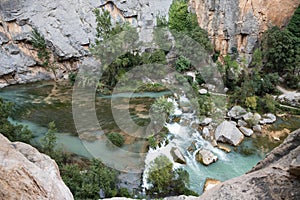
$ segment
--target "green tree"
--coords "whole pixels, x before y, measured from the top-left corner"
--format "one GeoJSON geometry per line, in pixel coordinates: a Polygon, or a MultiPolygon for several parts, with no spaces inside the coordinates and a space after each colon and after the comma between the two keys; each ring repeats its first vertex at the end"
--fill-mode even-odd
{"type": "Polygon", "coordinates": [[[75,199],[91,199],[108,198],[116,196],[118,191],[117,186],[118,181],[117,178],[117,172],[107,167],[99,160],[93,159],[87,168],[83,168],[76,164],[70,164],[64,165],[61,169],[62,178],[66,184],[70,189],[75,199]],[[101,196],[99,195],[101,190],[101,196]]]}
{"type": "Polygon", "coordinates": [[[55,149],[57,142],[57,135],[56,137],[57,129],[54,121],[50,122],[49,122],[48,126],[48,130],[44,137],[41,140],[42,151],[53,158],[54,158],[55,149]]]}
{"type": "Polygon", "coordinates": [[[300,38],[300,6],[298,6],[298,7],[294,13],[294,14],[291,19],[287,27],[287,28],[292,34],[298,38],[300,38]]]}
{"type": "Polygon", "coordinates": [[[187,195],[193,195],[197,196],[197,193],[196,193],[192,191],[187,188],[189,185],[189,175],[186,170],[180,169],[173,170],[173,165],[171,161],[165,156],[162,155],[156,158],[150,163],[151,167],[149,171],[148,178],[147,182],[148,181],[152,186],[149,190],[148,192],[151,196],[160,197],[180,195],[184,194],[187,195]]]}
{"type": "Polygon", "coordinates": [[[188,9],[188,5],[187,1],[183,0],[174,0],[169,10],[169,29],[174,30],[178,33],[182,33],[190,37],[197,42],[205,49],[211,53],[213,49],[209,39],[207,33],[204,29],[200,28],[197,21],[197,17],[195,13],[190,13],[188,9]]]}
{"type": "Polygon", "coordinates": [[[180,57],[176,60],[175,65],[175,67],[178,72],[184,72],[190,70],[192,65],[191,64],[190,60],[183,56],[178,56],[180,57]]]}
{"type": "Polygon", "coordinates": [[[263,40],[262,39],[263,54],[265,62],[264,68],[266,72],[276,72],[281,76],[285,74],[290,73],[294,75],[298,72],[300,63],[300,42],[299,38],[296,38],[292,33],[287,30],[281,30],[277,27],[273,27],[264,33],[263,40]]]}
{"type": "Polygon", "coordinates": [[[16,125],[13,124],[7,119],[12,116],[13,110],[13,103],[9,102],[5,102],[1,97],[0,99],[0,133],[7,137],[10,141],[15,142],[13,141],[18,141],[30,144],[30,141],[33,137],[32,132],[25,126],[16,124],[16,125]]]}
{"type": "Polygon", "coordinates": [[[120,134],[115,132],[113,132],[108,134],[107,133],[107,138],[115,145],[119,147],[121,147],[123,145],[125,141],[124,137],[120,134]]]}

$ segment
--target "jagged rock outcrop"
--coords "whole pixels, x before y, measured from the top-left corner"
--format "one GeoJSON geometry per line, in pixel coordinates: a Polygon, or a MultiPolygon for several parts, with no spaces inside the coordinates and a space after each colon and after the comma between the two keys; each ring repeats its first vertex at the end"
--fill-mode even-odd
{"type": "Polygon", "coordinates": [[[300,0],[288,0],[284,1],[278,0],[267,1],[259,0],[189,0],[192,7],[196,12],[198,16],[198,20],[201,27],[208,31],[208,33],[214,45],[216,50],[220,51],[221,55],[224,55],[237,49],[241,55],[245,55],[247,60],[250,60],[254,48],[258,41],[262,33],[272,26],[284,27],[287,23],[300,3],[300,0]]]}
{"type": "Polygon", "coordinates": [[[100,8],[104,7],[109,10],[112,16],[115,21],[126,20],[138,28],[141,40],[147,41],[156,22],[156,15],[167,16],[172,0],[87,0],[82,1],[74,0],[56,1],[50,0],[0,0],[0,87],[12,84],[28,82],[53,78],[53,74],[41,67],[37,67],[37,53],[31,46],[29,42],[32,29],[35,28],[42,34],[53,54],[51,59],[55,61],[60,70],[57,72],[59,77],[64,76],[64,72],[78,68],[79,61],[90,55],[88,48],[90,44],[94,42],[96,33],[96,23],[93,11],[96,8],[100,8]]]}
{"type": "Polygon", "coordinates": [[[239,177],[227,181],[222,183],[208,191],[201,196],[201,199],[220,199],[224,200],[245,199],[299,199],[300,195],[300,183],[299,174],[297,177],[293,172],[295,161],[300,153],[300,128],[298,130],[290,134],[286,140],[278,147],[272,151],[248,173],[239,177]]]}
{"type": "Polygon", "coordinates": [[[19,199],[27,200],[36,199],[47,199],[68,200],[74,199],[69,189],[64,183],[61,178],[57,164],[50,157],[39,152],[34,148],[27,144],[19,142],[10,142],[7,138],[0,134],[0,185],[0,199],[10,199],[8,200],[19,199]]]}

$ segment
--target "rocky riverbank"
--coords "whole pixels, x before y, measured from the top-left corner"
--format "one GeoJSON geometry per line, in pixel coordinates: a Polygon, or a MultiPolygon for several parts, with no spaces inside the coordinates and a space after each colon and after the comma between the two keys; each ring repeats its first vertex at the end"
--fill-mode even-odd
{"type": "MultiPolygon", "coordinates": [[[[290,134],[283,143],[272,151],[260,162],[247,173],[239,177],[223,182],[208,190],[202,195],[200,197],[186,196],[167,197],[163,200],[195,200],[199,199],[203,200],[210,199],[230,200],[251,199],[299,199],[300,195],[300,156],[300,128],[290,134]]],[[[126,198],[111,198],[117,200],[128,199],[126,198]]]]}

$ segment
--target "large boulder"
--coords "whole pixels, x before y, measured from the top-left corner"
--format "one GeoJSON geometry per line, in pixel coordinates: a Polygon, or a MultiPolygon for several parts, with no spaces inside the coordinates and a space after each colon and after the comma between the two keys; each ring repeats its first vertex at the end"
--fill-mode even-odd
{"type": "Polygon", "coordinates": [[[227,114],[228,116],[233,118],[235,119],[239,119],[243,117],[243,115],[245,115],[247,113],[245,109],[240,106],[234,106],[234,108],[233,106],[227,114]]]}
{"type": "Polygon", "coordinates": [[[215,132],[215,136],[216,140],[224,143],[228,143],[233,145],[236,146],[244,139],[244,136],[234,124],[228,121],[224,121],[216,128],[215,132]]]}
{"type": "Polygon", "coordinates": [[[186,161],[180,150],[178,148],[172,147],[171,151],[170,152],[173,158],[174,162],[176,162],[182,164],[186,164],[186,161]]]}
{"type": "Polygon", "coordinates": [[[201,163],[207,166],[208,165],[212,164],[212,163],[217,161],[218,159],[219,158],[210,151],[205,149],[201,149],[197,152],[196,156],[196,160],[201,163]]]}
{"type": "Polygon", "coordinates": [[[0,199],[22,199],[27,200],[32,199],[49,200],[47,199],[60,200],[69,200],[74,199],[69,189],[64,183],[61,178],[57,164],[48,156],[39,152],[30,145],[19,142],[10,142],[7,138],[0,134],[0,185],[0,199]]]}
{"type": "Polygon", "coordinates": [[[276,120],[276,116],[273,114],[270,113],[263,115],[262,119],[258,122],[261,124],[267,124],[274,123],[276,120]]]}

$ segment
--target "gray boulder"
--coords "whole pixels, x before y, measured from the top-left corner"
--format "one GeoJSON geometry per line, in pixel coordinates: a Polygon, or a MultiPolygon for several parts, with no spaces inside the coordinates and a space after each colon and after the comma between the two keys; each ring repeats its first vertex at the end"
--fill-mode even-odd
{"type": "Polygon", "coordinates": [[[196,160],[201,163],[207,166],[208,165],[212,164],[212,163],[217,161],[218,159],[219,158],[210,151],[205,149],[201,149],[197,152],[196,156],[196,160]]]}
{"type": "Polygon", "coordinates": [[[176,162],[182,164],[186,164],[186,161],[180,150],[178,148],[172,147],[171,151],[170,152],[173,158],[174,162],[176,162]]]}
{"type": "Polygon", "coordinates": [[[243,115],[245,115],[247,113],[245,109],[240,106],[234,106],[234,107],[230,109],[230,110],[227,114],[228,116],[233,118],[235,119],[239,119],[243,117],[243,115]]]}
{"type": "Polygon", "coordinates": [[[261,133],[262,131],[262,129],[260,125],[256,125],[252,127],[254,132],[256,132],[261,133]]]}
{"type": "Polygon", "coordinates": [[[240,143],[241,143],[244,138],[244,136],[236,126],[228,121],[224,121],[216,128],[215,132],[215,136],[216,140],[224,143],[228,143],[233,145],[236,146],[240,143]]]}
{"type": "Polygon", "coordinates": [[[212,121],[212,118],[205,118],[204,120],[200,122],[200,125],[205,126],[209,125],[212,121]]]}
{"type": "Polygon", "coordinates": [[[242,126],[246,127],[248,125],[247,122],[246,122],[243,120],[239,119],[237,124],[239,124],[237,125],[241,127],[242,126]]]}
{"type": "Polygon", "coordinates": [[[249,137],[250,136],[253,134],[253,130],[245,127],[241,127],[239,128],[240,130],[244,135],[249,137]]]}
{"type": "Polygon", "coordinates": [[[262,119],[258,122],[261,124],[270,124],[275,122],[276,120],[276,116],[273,114],[270,113],[263,115],[262,119]]]}

